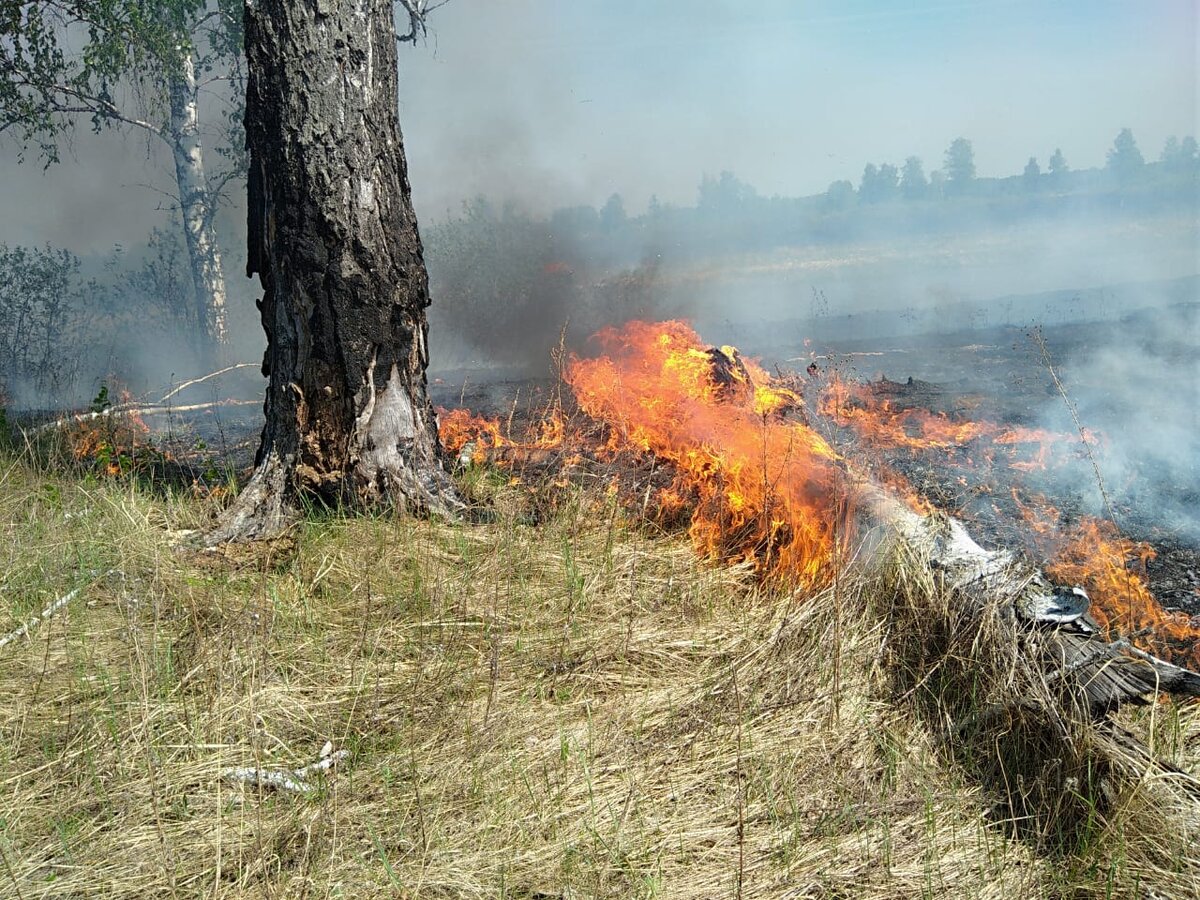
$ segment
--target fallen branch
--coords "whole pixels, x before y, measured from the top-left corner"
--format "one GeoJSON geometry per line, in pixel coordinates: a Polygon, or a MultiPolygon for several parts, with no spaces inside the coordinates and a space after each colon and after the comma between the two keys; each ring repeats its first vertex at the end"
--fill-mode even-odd
{"type": "Polygon", "coordinates": [[[341,750],[324,756],[316,762],[293,770],[268,770],[255,767],[242,767],[227,769],[221,775],[227,780],[248,785],[300,793],[305,793],[314,790],[316,786],[306,781],[310,776],[330,770],[349,756],[349,751],[341,750]]]}
{"type": "Polygon", "coordinates": [[[25,636],[40,623],[51,617],[77,597],[81,592],[102,578],[112,574],[114,570],[108,570],[92,580],[70,591],[57,599],[44,608],[39,615],[33,617],[0,639],[0,649],[1,649],[25,636]]]}
{"type": "Polygon", "coordinates": [[[171,398],[189,387],[202,383],[208,380],[233,371],[244,368],[258,368],[257,364],[251,363],[237,363],[216,371],[184,382],[177,386],[166,394],[165,393],[158,403],[164,403],[171,398]]]}
{"type": "Polygon", "coordinates": [[[262,406],[262,399],[246,400],[226,399],[215,401],[176,406],[165,406],[161,405],[140,407],[135,407],[125,410],[126,413],[142,416],[153,415],[164,415],[176,413],[193,412],[222,407],[249,406],[262,406]]]}
{"type": "Polygon", "coordinates": [[[122,404],[101,410],[84,413],[79,413],[61,416],[57,419],[43,424],[26,432],[29,435],[36,436],[74,424],[79,424],[120,415],[127,413],[134,408],[136,404],[122,404]]]}
{"type": "Polygon", "coordinates": [[[64,416],[30,430],[28,434],[36,437],[51,431],[74,425],[102,419],[128,415],[147,416],[194,412],[224,407],[231,407],[261,405],[262,399],[248,400],[226,399],[178,406],[157,404],[153,405],[126,404],[110,407],[104,410],[64,416]]]}

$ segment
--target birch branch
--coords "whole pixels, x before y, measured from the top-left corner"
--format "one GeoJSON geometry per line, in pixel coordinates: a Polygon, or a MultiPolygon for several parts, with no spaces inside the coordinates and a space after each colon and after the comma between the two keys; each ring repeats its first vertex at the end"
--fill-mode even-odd
{"type": "Polygon", "coordinates": [[[196,385],[213,378],[243,368],[255,368],[257,364],[251,363],[238,363],[226,367],[219,370],[184,382],[162,396],[159,403],[164,403],[171,398],[189,387],[196,385]]]}
{"type": "Polygon", "coordinates": [[[108,570],[90,581],[73,589],[55,600],[44,608],[39,615],[33,617],[0,639],[0,650],[25,636],[42,622],[51,617],[72,601],[82,592],[101,578],[111,575],[114,570],[108,570]]]}
{"type": "Polygon", "coordinates": [[[26,80],[23,85],[36,89],[59,94],[72,98],[82,104],[82,108],[71,107],[60,102],[54,105],[61,111],[95,113],[117,122],[144,130],[164,140],[169,140],[169,136],[164,128],[151,122],[126,115],[110,100],[92,95],[65,84],[52,83],[42,84],[26,80]]]}
{"type": "Polygon", "coordinates": [[[241,783],[251,786],[257,786],[299,793],[305,793],[315,789],[315,785],[308,782],[310,776],[331,770],[340,762],[349,757],[349,750],[339,750],[323,757],[316,762],[291,770],[270,770],[253,767],[242,767],[227,769],[221,775],[227,780],[241,783]]]}
{"type": "Polygon", "coordinates": [[[74,424],[80,424],[91,421],[125,415],[160,415],[176,413],[193,412],[225,407],[261,405],[261,400],[246,400],[226,399],[186,405],[157,405],[143,406],[136,404],[124,404],[99,411],[75,414],[68,417],[62,417],[33,429],[29,433],[36,436],[74,424]]]}

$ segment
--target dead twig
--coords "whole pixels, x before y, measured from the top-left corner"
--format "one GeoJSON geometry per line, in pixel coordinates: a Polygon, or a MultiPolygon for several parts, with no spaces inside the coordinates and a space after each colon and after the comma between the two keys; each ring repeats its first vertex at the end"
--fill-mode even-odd
{"type": "Polygon", "coordinates": [[[1070,397],[1054,366],[1046,340],[1039,326],[1030,333],[1039,349],[1043,363],[1049,374],[1069,413],[1080,438],[1085,453],[1093,470],[1109,521],[1115,525],[1117,521],[1099,465],[1092,448],[1092,443],[1079,417],[1077,407],[1070,397]]]}
{"type": "Polygon", "coordinates": [[[112,574],[114,570],[108,570],[84,584],[79,586],[58,598],[43,609],[40,614],[33,617],[0,639],[0,649],[1,649],[25,636],[39,624],[55,614],[77,597],[80,593],[100,579],[112,574]]]}
{"type": "Polygon", "coordinates": [[[409,16],[409,31],[405,34],[396,34],[397,43],[411,43],[415,44],[419,37],[426,35],[428,31],[427,14],[447,4],[450,0],[399,0],[400,5],[409,16]]]}

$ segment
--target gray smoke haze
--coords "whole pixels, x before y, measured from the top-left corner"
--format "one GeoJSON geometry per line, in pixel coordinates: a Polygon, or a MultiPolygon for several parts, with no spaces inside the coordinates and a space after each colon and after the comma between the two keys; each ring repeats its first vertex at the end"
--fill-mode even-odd
{"type": "MultiPolygon", "coordinates": [[[[577,204],[601,205],[610,193],[621,192],[631,213],[642,211],[651,195],[674,204],[692,204],[700,174],[732,170],[769,196],[819,193],[835,179],[857,180],[865,163],[922,157],[928,171],[938,166],[948,141],[962,134],[973,140],[982,177],[1016,172],[1031,154],[1045,160],[1059,146],[1075,168],[1099,166],[1118,128],[1131,126],[1148,156],[1155,156],[1167,136],[1196,130],[1196,9],[1186,0],[1144,4],[1080,2],[918,3],[765,0],[750,6],[730,0],[655,3],[619,12],[600,0],[516,0],[505,4],[455,0],[436,12],[428,41],[401,53],[401,110],[419,215],[430,221],[481,192],[498,203],[515,198],[535,214],[577,204]]],[[[75,139],[75,159],[43,176],[36,164],[17,169],[11,144],[0,155],[0,242],[49,242],[85,253],[105,251],[115,238],[131,244],[153,218],[154,202],[137,196],[139,184],[163,184],[148,175],[146,142],[82,130],[75,139]]],[[[167,160],[151,148],[152,169],[168,174],[167,160]]]]}
{"type": "Polygon", "coordinates": [[[520,201],[534,214],[576,204],[601,205],[611,192],[622,193],[631,212],[641,212],[652,194],[669,203],[692,204],[700,174],[732,170],[769,196],[817,194],[838,178],[857,181],[866,161],[901,163],[911,154],[937,169],[947,144],[960,134],[974,141],[980,176],[1017,173],[1031,154],[1045,162],[1057,146],[1075,168],[1099,166],[1118,128],[1131,127],[1145,150],[1156,156],[1168,134],[1191,133],[1196,119],[1196,9],[1185,0],[1151,4],[1091,2],[912,3],[767,0],[749,5],[731,0],[694,0],[640,5],[619,11],[599,0],[521,0],[502,4],[456,0],[438,11],[428,43],[401,55],[402,111],[419,213],[433,217],[477,194],[520,201]]]}
{"type": "MultiPolygon", "coordinates": [[[[1101,167],[1119,128],[1131,127],[1147,160],[1156,160],[1167,136],[1197,133],[1196,10],[1192,2],[916,3],[693,0],[620,8],[600,0],[453,1],[436,12],[428,41],[401,51],[400,108],[415,200],[432,270],[431,348],[433,369],[500,366],[541,373],[561,329],[576,343],[597,327],[633,317],[690,316],[707,338],[786,358],[807,338],[876,337],[998,325],[1120,318],[1139,293],[1116,286],[1163,284],[1199,273],[1195,208],[1138,211],[1104,206],[1042,216],[1002,216],[985,200],[944,228],[916,228],[909,219],[864,216],[840,229],[765,246],[754,237],[762,222],[750,215],[730,241],[671,214],[696,205],[701,177],[731,171],[761,198],[819,195],[838,179],[859,183],[866,163],[901,165],[909,155],[922,158],[926,174],[940,167],[949,141],[962,135],[972,140],[979,177],[1018,175],[1030,155],[1045,169],[1052,150],[1061,148],[1073,170],[1101,167]],[[594,216],[615,193],[636,228],[568,227],[570,216],[594,216]],[[491,228],[454,230],[478,195],[488,199],[491,228]],[[652,196],[665,208],[660,219],[641,221],[652,196]]],[[[0,145],[0,243],[64,246],[99,264],[117,243],[133,249],[170,219],[171,165],[161,147],[111,132],[93,136],[84,126],[63,164],[43,173],[35,161],[18,167],[16,147],[0,145]]],[[[141,383],[166,382],[195,366],[183,339],[126,331],[86,365],[124,367],[141,383]]],[[[257,360],[263,341],[253,304],[258,285],[244,278],[242,206],[238,199],[220,219],[238,357],[257,360]]],[[[780,234],[800,214],[771,207],[780,234]]]]}
{"type": "MultiPolygon", "coordinates": [[[[548,350],[568,321],[572,335],[627,315],[689,316],[713,339],[758,344],[763,332],[778,341],[783,320],[798,343],[820,293],[826,318],[882,312],[904,321],[854,324],[864,335],[1003,321],[993,299],[1195,275],[1197,236],[1194,214],[1134,223],[1107,210],[1083,210],[1055,221],[990,221],[986,205],[960,233],[912,234],[906,223],[764,253],[709,246],[697,264],[693,237],[660,227],[606,260],[587,239],[571,247],[551,220],[537,235],[531,224],[566,206],[600,208],[612,193],[619,193],[630,216],[642,215],[651,197],[682,208],[696,205],[700,177],[730,170],[764,197],[818,194],[838,178],[858,183],[866,161],[900,163],[913,154],[932,172],[953,137],[972,139],[979,176],[1016,175],[1032,154],[1045,170],[1051,151],[1060,147],[1074,169],[1101,167],[1117,129],[1132,127],[1147,159],[1155,159],[1167,136],[1196,131],[1196,10],[1178,1],[1149,8],[1110,4],[914,4],[901,10],[883,2],[744,4],[716,1],[658,4],[621,16],[600,2],[561,4],[529,0],[509,4],[453,3],[439,11],[429,42],[401,55],[401,109],[416,201],[430,252],[434,294],[431,343],[435,368],[496,364],[544,372],[548,350]],[[436,228],[476,195],[509,212],[507,242],[519,245],[527,269],[506,283],[489,256],[439,244],[436,228]]],[[[1049,319],[1093,313],[1046,305],[1049,319]]]]}
{"type": "MultiPolygon", "coordinates": [[[[1055,473],[1057,483],[1080,497],[1089,513],[1106,517],[1110,503],[1117,525],[1144,533],[1150,526],[1194,541],[1200,537],[1200,309],[1193,286],[1192,301],[1124,317],[1115,328],[1100,333],[1097,339],[1073,346],[1059,363],[1060,377],[1083,425],[1102,434],[1093,454],[1102,477],[1104,492],[1090,465],[1055,473]]],[[[1071,414],[1061,396],[1050,397],[1039,415],[1043,426],[1070,434],[1075,428],[1071,414]]]]}

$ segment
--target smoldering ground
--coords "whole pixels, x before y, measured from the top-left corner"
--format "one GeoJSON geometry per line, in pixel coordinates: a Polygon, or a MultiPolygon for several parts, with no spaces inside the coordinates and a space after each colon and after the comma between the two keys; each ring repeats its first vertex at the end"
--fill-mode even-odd
{"type": "Polygon", "coordinates": [[[1062,392],[1049,396],[1039,418],[1045,427],[1069,432],[1079,421],[1100,434],[1086,465],[1074,465],[1055,476],[1061,490],[1078,495],[1089,513],[1113,517],[1120,526],[1145,532],[1149,525],[1162,534],[1200,541],[1200,303],[1192,302],[1132,313],[1088,343],[1072,347],[1059,363],[1062,392]]]}

